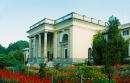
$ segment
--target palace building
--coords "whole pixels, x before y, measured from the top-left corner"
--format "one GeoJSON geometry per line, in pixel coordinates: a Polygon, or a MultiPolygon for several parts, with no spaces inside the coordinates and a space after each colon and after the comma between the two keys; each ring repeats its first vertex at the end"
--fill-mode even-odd
{"type": "MultiPolygon", "coordinates": [[[[92,56],[91,54],[92,50],[92,45],[93,37],[98,31],[102,31],[106,29],[107,23],[100,20],[95,20],[97,19],[86,17],[85,15],[81,15],[73,12],[60,18],[55,20],[50,19],[46,18],[42,20],[31,26],[30,25],[30,29],[26,32],[30,35],[28,37],[30,41],[29,54],[29,60],[32,64],[41,62],[43,60],[44,62],[51,61],[53,60],[54,62],[63,63],[82,63],[88,60],[91,60],[92,56]]],[[[126,39],[130,38],[129,31],[130,33],[130,24],[124,24],[123,26],[122,24],[120,31],[121,29],[122,36],[126,39]]],[[[130,53],[129,54],[130,56],[130,53]]]]}

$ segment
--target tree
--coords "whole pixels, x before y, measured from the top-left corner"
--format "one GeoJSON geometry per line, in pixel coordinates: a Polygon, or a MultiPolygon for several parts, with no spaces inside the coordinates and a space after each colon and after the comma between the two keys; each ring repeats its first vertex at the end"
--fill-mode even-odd
{"type": "Polygon", "coordinates": [[[16,51],[16,53],[15,51],[13,55],[16,60],[23,64],[24,64],[24,54],[20,51],[16,51]]]}
{"type": "Polygon", "coordinates": [[[93,57],[96,64],[99,65],[103,64],[108,66],[109,64],[109,66],[114,65],[116,65],[124,62],[124,60],[128,55],[128,42],[124,40],[124,38],[122,37],[120,32],[118,28],[119,28],[120,24],[119,20],[116,17],[112,16],[109,19],[108,23],[108,27],[106,31],[105,32],[96,34],[93,40],[93,50],[92,54],[93,52],[93,57]],[[105,34],[107,38],[104,38],[105,34]]]}
{"type": "Polygon", "coordinates": [[[28,48],[29,47],[29,43],[27,41],[21,40],[19,41],[17,41],[16,44],[20,50],[25,49],[23,48],[28,48]]]}
{"type": "Polygon", "coordinates": [[[23,50],[21,49],[28,48],[29,47],[29,43],[26,41],[21,40],[10,44],[9,45],[7,49],[7,51],[8,53],[12,51],[23,50]]]}
{"type": "Polygon", "coordinates": [[[4,48],[1,44],[0,46],[0,54],[6,54],[6,48],[4,48]]]}
{"type": "Polygon", "coordinates": [[[110,64],[112,65],[116,65],[121,63],[121,60],[125,60],[124,59],[127,55],[123,52],[126,50],[127,50],[125,45],[127,45],[127,44],[124,39],[121,35],[120,30],[119,32],[119,28],[118,30],[120,24],[119,19],[115,18],[117,17],[112,16],[109,18],[108,25],[108,36],[107,43],[106,41],[107,47],[106,48],[108,52],[104,53],[104,56],[107,55],[109,56],[106,58],[110,58],[110,64]]]}
{"type": "Polygon", "coordinates": [[[16,65],[21,63],[17,60],[16,60],[14,56],[4,55],[5,54],[0,54],[0,68],[4,68],[6,66],[16,66],[16,65]]]}
{"type": "Polygon", "coordinates": [[[9,44],[9,45],[7,49],[7,51],[8,53],[12,51],[20,50],[17,44],[16,43],[13,43],[9,44]]]}
{"type": "Polygon", "coordinates": [[[92,49],[93,47],[93,52],[92,53],[94,61],[96,65],[102,65],[103,63],[103,54],[104,50],[105,40],[103,34],[100,32],[94,36],[93,42],[93,46],[92,49]]]}

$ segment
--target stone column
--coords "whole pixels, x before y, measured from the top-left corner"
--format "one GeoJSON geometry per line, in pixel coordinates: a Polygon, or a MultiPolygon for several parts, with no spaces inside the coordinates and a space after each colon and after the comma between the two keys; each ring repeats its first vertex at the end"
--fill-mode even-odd
{"type": "Polygon", "coordinates": [[[34,44],[33,49],[34,52],[32,53],[34,54],[34,58],[36,58],[37,55],[35,54],[37,53],[36,50],[36,36],[34,36],[34,41],[33,46],[34,44]]]}
{"type": "Polygon", "coordinates": [[[38,53],[38,57],[44,58],[42,57],[41,56],[41,34],[39,34],[39,44],[38,48],[39,46],[38,53]]]}
{"type": "Polygon", "coordinates": [[[53,57],[56,58],[57,58],[57,44],[58,46],[57,41],[57,32],[54,32],[53,39],[53,57]]]}
{"type": "Polygon", "coordinates": [[[29,41],[29,58],[32,59],[33,57],[33,56],[32,53],[33,55],[32,51],[33,53],[32,48],[32,38],[30,36],[29,41]]]}
{"type": "Polygon", "coordinates": [[[44,61],[46,64],[47,60],[47,32],[44,32],[44,61]]]}

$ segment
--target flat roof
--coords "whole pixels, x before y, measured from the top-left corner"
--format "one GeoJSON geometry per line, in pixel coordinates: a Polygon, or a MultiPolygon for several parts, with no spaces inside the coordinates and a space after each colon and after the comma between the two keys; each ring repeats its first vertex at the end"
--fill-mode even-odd
{"type": "Polygon", "coordinates": [[[93,18],[88,17],[85,15],[81,15],[77,13],[73,12],[71,13],[66,15],[55,20],[49,19],[50,18],[45,18],[42,20],[38,22],[31,26],[30,25],[30,29],[32,29],[44,23],[51,24],[56,24],[64,21],[71,18],[75,18],[78,19],[89,22],[99,25],[103,26],[107,26],[107,22],[102,22],[101,20],[97,20],[93,18]]]}

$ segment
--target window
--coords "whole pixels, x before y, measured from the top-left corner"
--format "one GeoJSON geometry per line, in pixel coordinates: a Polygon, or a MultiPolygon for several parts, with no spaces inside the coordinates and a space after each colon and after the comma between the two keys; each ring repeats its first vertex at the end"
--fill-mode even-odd
{"type": "Polygon", "coordinates": [[[104,36],[105,41],[106,40],[108,40],[108,35],[106,33],[104,36]]]}
{"type": "Polygon", "coordinates": [[[68,42],[68,34],[64,34],[62,38],[62,42],[68,42]]]}
{"type": "Polygon", "coordinates": [[[68,49],[66,48],[64,48],[64,56],[66,60],[68,56],[68,49]]]}
{"type": "Polygon", "coordinates": [[[88,50],[88,60],[90,61],[92,58],[92,49],[90,47],[88,50]]]}
{"type": "Polygon", "coordinates": [[[123,30],[123,36],[129,35],[129,30],[125,30],[124,32],[123,30]]]}

